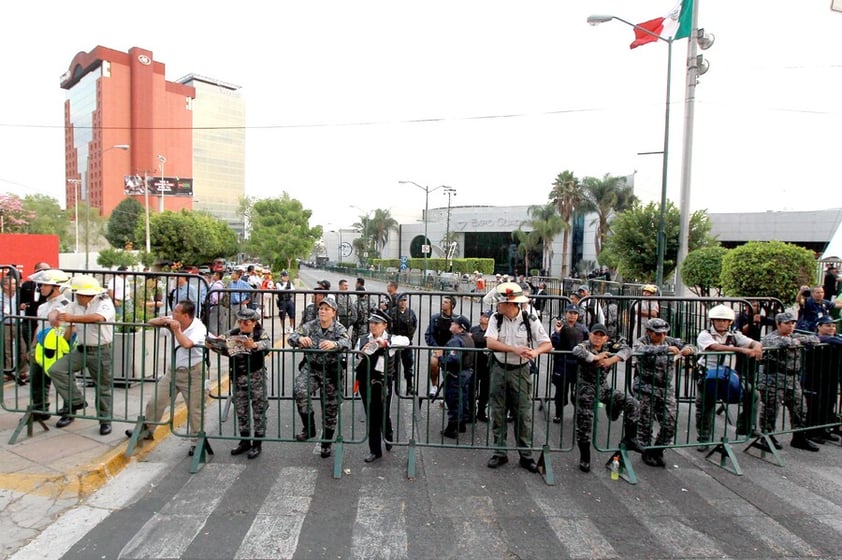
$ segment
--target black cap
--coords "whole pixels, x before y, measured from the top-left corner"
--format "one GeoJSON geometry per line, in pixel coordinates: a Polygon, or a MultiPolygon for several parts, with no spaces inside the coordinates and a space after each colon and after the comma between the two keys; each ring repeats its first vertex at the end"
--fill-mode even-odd
{"type": "Polygon", "coordinates": [[[597,333],[608,334],[608,332],[605,326],[601,323],[596,323],[590,328],[590,332],[593,333],[597,333]]]}

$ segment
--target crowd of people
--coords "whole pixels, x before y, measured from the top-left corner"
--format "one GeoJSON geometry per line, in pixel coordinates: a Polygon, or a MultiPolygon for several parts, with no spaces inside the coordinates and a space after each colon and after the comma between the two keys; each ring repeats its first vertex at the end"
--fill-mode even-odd
{"type": "MultiPolygon", "coordinates": [[[[674,442],[678,407],[673,384],[676,359],[695,360],[695,425],[700,452],[718,442],[713,432],[715,403],[722,401],[741,403],[736,434],[756,437],[752,445],[767,453],[782,447],[775,437],[779,405],[788,408],[793,448],[816,452],[822,442],[839,439],[837,408],[839,354],[821,363],[826,376],[820,380],[805,367],[803,348],[821,345],[837,350],[841,343],[833,316],[842,300],[823,298],[837,284],[800,288],[798,316],[786,311],[770,315],[758,305],[737,310],[726,304],[710,305],[707,324],[693,344],[670,335],[671,326],[661,315],[656,286],[644,284],[641,296],[622,318],[615,304],[592,297],[586,284],[571,293],[562,317],[543,317],[545,287],[503,278],[485,293],[477,323],[458,311],[457,297],[441,293],[439,310],[431,315],[422,339],[431,350],[424,375],[416,371],[417,353],[410,349],[420,323],[396,281],[387,283],[385,295],[366,294],[364,277],[356,279],[355,296],[344,278],[333,291],[329,280],[318,281],[307,304],[296,321],[295,288],[286,270],[275,283],[271,271],[234,269],[227,284],[218,270],[205,282],[191,282],[189,274],[175,274],[168,280],[143,276],[140,282],[119,269],[104,287],[91,275],[68,275],[41,262],[19,290],[12,274],[2,277],[5,367],[18,383],[32,382],[32,419],[45,422],[50,416],[50,385],[63,401],[56,427],[67,427],[88,404],[73,374],[86,368],[96,387],[96,415],[101,436],[111,433],[112,405],[111,346],[115,322],[139,320],[138,309],[146,310],[145,324],[173,336],[175,359],[147,404],[140,437],[151,438],[174,389],[187,402],[190,435],[202,431],[202,402],[205,396],[203,348],[207,336],[241,337],[243,350],[230,356],[240,441],[230,454],[258,458],[267,429],[267,358],[273,344],[263,324],[266,302],[272,298],[288,346],[301,352],[292,392],[302,426],[294,438],[302,442],[320,436],[322,458],[330,457],[349,352],[354,349],[353,376],[368,419],[369,463],[380,459],[394,441],[390,402],[403,381],[405,396],[418,397],[424,380],[430,401],[441,397],[447,408],[442,438],[457,439],[473,422],[489,422],[493,452],[487,466],[494,469],[508,463],[509,427],[512,423],[521,468],[539,471],[532,453],[533,385],[539,356],[552,352],[553,423],[560,423],[567,405],[575,404],[575,430],[582,471],[590,471],[595,405],[602,402],[611,421],[623,416],[620,445],[641,454],[645,465],[664,467],[664,449],[674,442]],[[634,377],[628,394],[611,385],[610,376],[617,363],[635,359],[634,377]],[[736,361],[711,363],[711,352],[734,354],[736,361]],[[736,378],[735,397],[716,391],[736,378]],[[20,312],[28,317],[17,330],[11,317],[20,312]],[[756,379],[748,375],[753,363],[760,365],[756,379]],[[620,335],[632,332],[630,344],[620,335]],[[635,326],[620,324],[635,317],[635,326]]],[[[170,272],[180,272],[180,262],[170,272]]]]}

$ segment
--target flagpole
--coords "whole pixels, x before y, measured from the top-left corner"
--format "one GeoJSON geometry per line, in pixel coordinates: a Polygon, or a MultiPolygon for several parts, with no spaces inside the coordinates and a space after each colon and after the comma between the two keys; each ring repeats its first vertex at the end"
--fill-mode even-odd
{"type": "Polygon", "coordinates": [[[659,287],[663,287],[664,275],[664,262],[666,241],[665,228],[665,220],[667,197],[668,175],[669,131],[670,117],[671,91],[671,77],[672,55],[673,37],[666,39],[668,46],[666,90],[665,112],[664,123],[664,135],[660,213],[658,227],[657,262],[656,269],[656,283],[659,287]]]}
{"type": "Polygon", "coordinates": [[[676,262],[675,289],[675,296],[683,296],[685,292],[683,281],[680,274],[680,268],[689,253],[689,242],[691,179],[695,105],[695,89],[698,78],[698,67],[696,61],[697,53],[698,5],[700,0],[695,0],[693,4],[691,29],[688,44],[683,142],[682,151],[682,166],[680,200],[679,246],[676,262]]]}

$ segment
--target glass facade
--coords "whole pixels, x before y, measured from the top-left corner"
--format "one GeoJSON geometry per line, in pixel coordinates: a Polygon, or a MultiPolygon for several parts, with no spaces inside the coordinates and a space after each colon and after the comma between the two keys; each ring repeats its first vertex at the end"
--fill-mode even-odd
{"type": "Polygon", "coordinates": [[[88,177],[87,172],[88,168],[90,144],[93,140],[94,116],[97,106],[96,90],[98,81],[102,74],[101,66],[91,71],[79,80],[66,94],[69,107],[69,118],[73,133],[73,148],[76,154],[77,168],[74,172],[81,180],[79,187],[79,199],[90,203],[88,177]]]}
{"type": "MultiPolygon", "coordinates": [[[[464,249],[461,254],[474,258],[493,258],[495,262],[495,273],[507,274],[528,273],[524,270],[525,260],[518,250],[518,244],[513,238],[511,232],[464,232],[464,249]]],[[[536,252],[530,252],[529,257],[530,268],[541,268],[542,254],[540,250],[536,252]]]]}
{"type": "Polygon", "coordinates": [[[245,196],[245,106],[237,86],[190,75],[177,81],[196,88],[196,97],[193,101],[193,209],[207,212],[224,221],[242,237],[243,231],[243,217],[239,212],[240,199],[245,196]]]}

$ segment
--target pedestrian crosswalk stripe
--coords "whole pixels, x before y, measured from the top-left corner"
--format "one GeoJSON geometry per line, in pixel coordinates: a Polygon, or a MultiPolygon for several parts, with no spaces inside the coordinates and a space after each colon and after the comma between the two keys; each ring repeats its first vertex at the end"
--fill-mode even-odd
{"type": "Polygon", "coordinates": [[[210,515],[216,508],[230,486],[238,479],[245,467],[237,465],[207,464],[202,471],[203,477],[192,477],[172,499],[141,528],[122,550],[120,555],[120,559],[177,558],[181,557],[199,533],[210,515]]]}
{"type": "Polygon", "coordinates": [[[275,483],[274,483],[243,540],[235,556],[238,559],[258,558],[267,560],[292,558],[298,545],[298,539],[315,491],[319,470],[315,468],[293,467],[281,468],[275,483]]]}
{"type": "Polygon", "coordinates": [[[382,497],[372,486],[370,495],[361,497],[358,502],[357,512],[352,534],[351,557],[357,559],[368,559],[375,558],[395,560],[408,558],[408,549],[405,513],[406,506],[404,498],[396,497],[382,497]]]}

